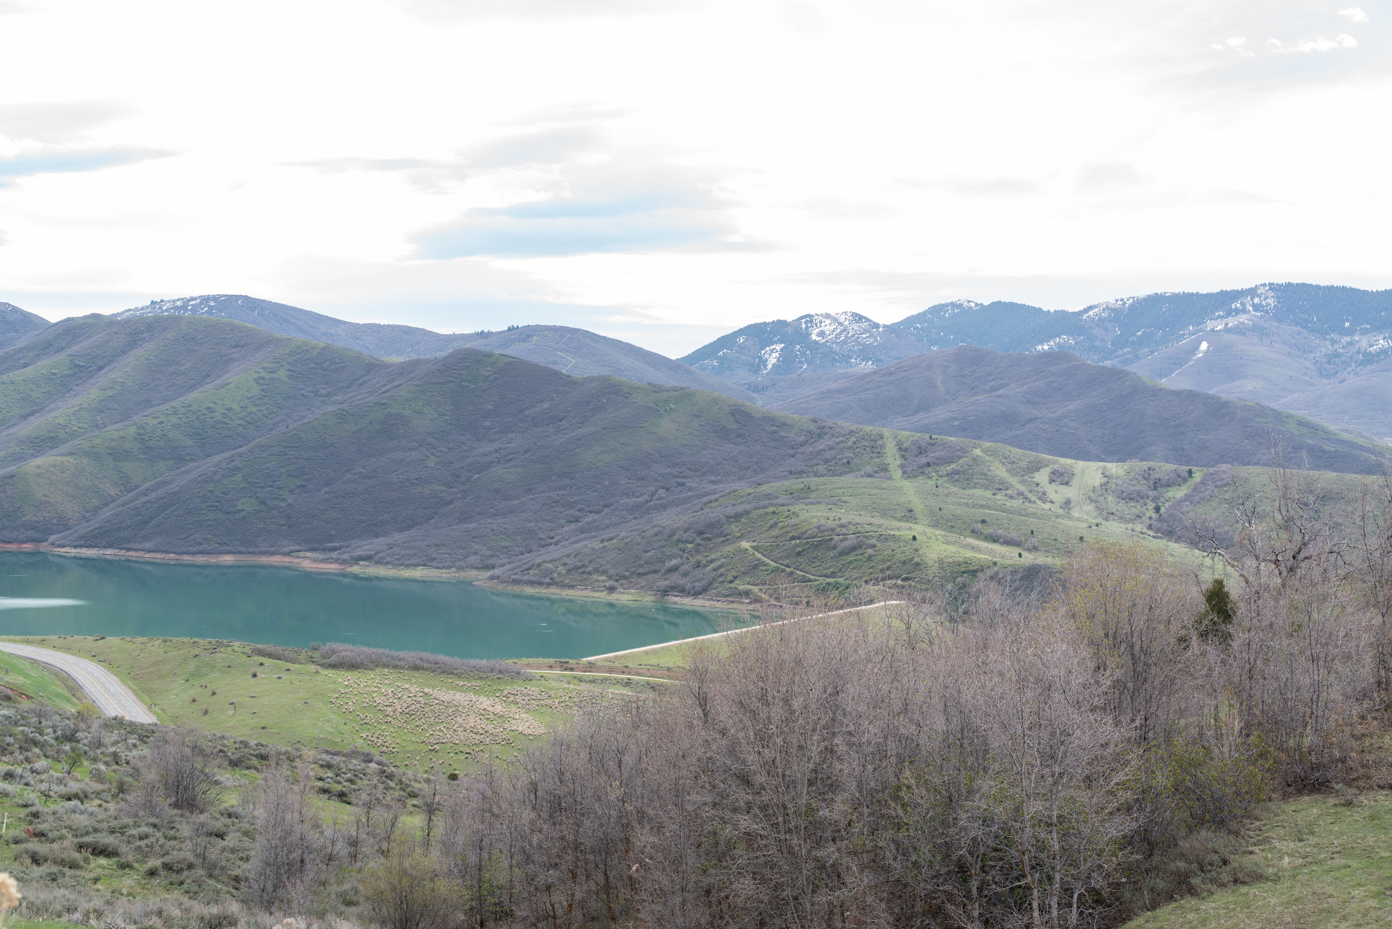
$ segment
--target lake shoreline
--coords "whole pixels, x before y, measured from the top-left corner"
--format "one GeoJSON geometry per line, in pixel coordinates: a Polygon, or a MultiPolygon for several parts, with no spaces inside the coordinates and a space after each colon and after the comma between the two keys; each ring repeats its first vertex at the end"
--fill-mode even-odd
{"type": "Polygon", "coordinates": [[[442,569],[413,566],[389,566],[351,562],[331,562],[304,555],[288,555],[241,553],[201,554],[166,553],[112,548],[85,548],[34,542],[0,542],[0,552],[27,552],[53,554],[67,557],[154,562],[173,564],[288,567],[313,572],[411,580],[466,581],[480,588],[529,595],[588,600],[661,603],[722,612],[753,606],[752,602],[711,598],[659,596],[646,591],[621,589],[612,592],[597,588],[559,588],[546,586],[508,583],[487,580],[487,572],[458,569],[442,569]]]}

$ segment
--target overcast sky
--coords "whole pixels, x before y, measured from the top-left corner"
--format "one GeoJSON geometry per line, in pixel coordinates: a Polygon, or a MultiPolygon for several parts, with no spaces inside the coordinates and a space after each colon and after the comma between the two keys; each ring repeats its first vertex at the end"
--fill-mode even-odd
{"type": "Polygon", "coordinates": [[[447,0],[255,2],[0,0],[0,298],[53,319],[196,293],[244,293],[359,321],[392,321],[457,332],[531,322],[578,325],[676,356],[746,322],[849,309],[888,323],[947,298],[1010,299],[1061,309],[1154,290],[1209,290],[1277,279],[1392,287],[1392,5],[1242,0],[974,0],[963,2],[868,0],[447,0]]]}

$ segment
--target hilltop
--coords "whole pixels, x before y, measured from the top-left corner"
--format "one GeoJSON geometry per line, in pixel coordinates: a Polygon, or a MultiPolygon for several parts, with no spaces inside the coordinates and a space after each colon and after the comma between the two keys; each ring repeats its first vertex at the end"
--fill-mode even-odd
{"type": "Polygon", "coordinates": [[[635,382],[694,388],[725,394],[757,405],[759,401],[753,394],[723,379],[629,343],[572,327],[529,325],[469,338],[465,344],[470,347],[520,358],[555,369],[576,377],[611,375],[635,382]]]}
{"type": "Polygon", "coordinates": [[[0,348],[13,344],[28,335],[46,328],[50,323],[45,319],[9,303],[0,302],[0,348]]]}
{"type": "Polygon", "coordinates": [[[404,359],[440,356],[467,343],[471,336],[456,334],[443,334],[412,326],[393,324],[353,323],[296,307],[243,295],[216,294],[152,301],[147,305],[113,313],[116,320],[163,316],[194,316],[242,322],[277,334],[337,345],[378,358],[404,359]]]}
{"type": "Polygon", "coordinates": [[[539,325],[513,326],[498,332],[481,331],[467,334],[443,334],[411,326],[353,323],[283,304],[237,295],[208,295],[152,302],[114,315],[119,319],[169,315],[209,317],[243,322],[274,333],[341,346],[381,359],[393,360],[438,357],[465,346],[520,358],[576,376],[611,375],[638,382],[706,389],[758,403],[753,395],[721,379],[632,344],[572,327],[539,325]]]}
{"type": "Polygon", "coordinates": [[[853,312],[806,314],[790,321],[782,320],[748,325],[716,340],[679,359],[686,364],[762,395],[766,404],[831,383],[836,372],[868,370],[928,350],[915,336],[853,312]]]}

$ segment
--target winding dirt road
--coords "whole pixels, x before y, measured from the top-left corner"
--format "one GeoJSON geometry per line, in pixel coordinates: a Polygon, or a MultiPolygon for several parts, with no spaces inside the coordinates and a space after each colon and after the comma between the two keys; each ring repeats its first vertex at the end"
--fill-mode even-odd
{"type": "Polygon", "coordinates": [[[121,717],[139,723],[156,723],[156,717],[113,674],[94,662],[55,650],[0,641],[0,650],[55,668],[72,678],[103,715],[109,717],[121,717]]]}

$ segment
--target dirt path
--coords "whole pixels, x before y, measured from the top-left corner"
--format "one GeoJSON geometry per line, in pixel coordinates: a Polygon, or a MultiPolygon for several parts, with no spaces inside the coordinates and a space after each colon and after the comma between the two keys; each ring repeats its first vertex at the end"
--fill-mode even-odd
{"type": "Polygon", "coordinates": [[[744,541],[739,544],[756,557],[768,564],[781,570],[787,571],[813,580],[826,581],[836,580],[836,579],[817,576],[776,562],[760,553],[753,547],[755,543],[744,541]]]}

